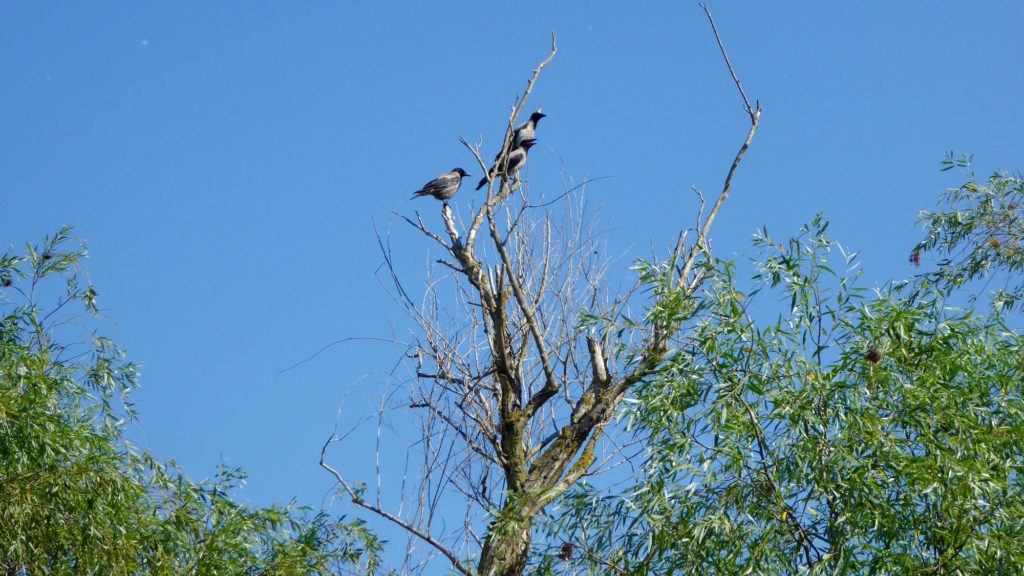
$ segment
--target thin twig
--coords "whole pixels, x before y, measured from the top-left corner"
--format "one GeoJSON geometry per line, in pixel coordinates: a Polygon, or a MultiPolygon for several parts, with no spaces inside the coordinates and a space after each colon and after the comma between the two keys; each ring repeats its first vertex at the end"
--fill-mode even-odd
{"type": "MultiPolygon", "coordinates": [[[[507,159],[514,130],[515,123],[532,91],[541,71],[551,62],[557,52],[556,36],[552,30],[552,46],[550,54],[535,68],[524,93],[511,114],[502,147],[502,152],[495,163],[496,168],[507,164],[507,159]]],[[[493,181],[489,185],[489,194],[487,199],[474,217],[471,225],[466,235],[466,244],[471,246],[485,215],[495,206],[502,201],[514,190],[514,186],[503,186],[497,195],[491,196],[491,191],[493,187],[493,181]]],[[[482,159],[479,154],[479,150],[475,149],[462,139],[463,143],[471,150],[479,163],[484,166],[482,159]]],[[[502,182],[505,182],[506,178],[502,170],[502,182]]]]}
{"type": "MultiPolygon", "coordinates": [[[[703,225],[700,229],[681,272],[677,284],[677,288],[684,287],[686,279],[696,262],[698,254],[706,248],[707,237],[719,210],[731,191],[731,183],[734,175],[742,159],[749,147],[757,130],[762,110],[759,102],[757,102],[756,110],[752,108],[729,59],[710,12],[705,3],[699,4],[707,15],[731,76],[734,80],[742,97],[751,121],[751,125],[747,136],[736,156],[727,174],[723,189],[703,225]]],[[[685,288],[691,293],[696,289],[696,284],[691,284],[685,288]]]]}
{"type": "Polygon", "coordinates": [[[493,218],[488,217],[490,232],[500,258],[503,264],[515,299],[524,317],[535,344],[545,377],[545,387],[532,398],[524,410],[527,418],[532,417],[533,413],[549,398],[558,390],[558,382],[553,369],[543,336],[525,293],[514,270],[494,222],[493,218]]]}
{"type": "Polygon", "coordinates": [[[311,361],[327,350],[337,345],[352,341],[360,341],[383,342],[385,343],[407,345],[404,343],[398,342],[392,339],[377,337],[345,337],[325,345],[306,358],[293,364],[288,367],[278,371],[275,375],[275,378],[302,365],[311,361]]]}
{"type": "Polygon", "coordinates": [[[428,534],[420,530],[398,517],[364,500],[344,479],[340,473],[326,462],[326,453],[328,448],[335,439],[333,435],[325,444],[322,449],[320,463],[323,468],[332,474],[349,495],[353,503],[366,509],[394,523],[432,546],[442,554],[448,558],[454,568],[466,576],[471,576],[472,572],[464,566],[457,556],[441,543],[428,534]]]}
{"type": "MultiPolygon", "coordinates": [[[[739,90],[744,101],[747,112],[751,116],[751,120],[754,121],[755,112],[750,103],[733,68],[725,49],[712,16],[706,4],[702,2],[699,5],[707,15],[716,39],[727,65],[729,71],[736,85],[739,90]]],[[[758,104],[758,114],[760,111],[760,105],[758,104]]]]}
{"type": "MultiPolygon", "coordinates": [[[[415,222],[411,219],[403,214],[393,212],[393,214],[398,216],[407,222],[411,226],[430,238],[434,240],[447,250],[448,252],[452,252],[452,247],[445,243],[441,237],[428,229],[417,211],[416,213],[417,219],[415,222]]],[[[442,210],[443,212],[447,204],[445,204],[442,210]]]]}
{"type": "Polygon", "coordinates": [[[575,186],[558,195],[558,196],[551,200],[540,204],[527,204],[525,208],[530,209],[547,207],[561,200],[566,197],[571,193],[585,186],[590,183],[606,179],[614,178],[609,174],[608,176],[603,176],[587,179],[575,186]]]}

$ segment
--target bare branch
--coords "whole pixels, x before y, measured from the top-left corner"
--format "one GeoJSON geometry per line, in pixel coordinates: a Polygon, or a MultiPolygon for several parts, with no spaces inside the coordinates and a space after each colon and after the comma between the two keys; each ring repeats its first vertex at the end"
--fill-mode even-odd
{"type": "MultiPolygon", "coordinates": [[[[728,172],[722,191],[705,221],[703,227],[699,228],[697,237],[692,247],[678,279],[677,288],[685,287],[690,294],[697,288],[695,284],[686,285],[686,279],[695,264],[700,251],[705,249],[708,235],[719,210],[731,191],[731,183],[734,175],[742,159],[749,147],[757,130],[762,110],[759,101],[756,106],[756,110],[752,108],[729,59],[710,12],[706,4],[701,2],[700,6],[707,16],[726,63],[728,69],[741,95],[750,118],[751,124],[748,134],[736,156],[728,172]]],[[[703,209],[703,195],[701,194],[702,207],[703,209]]]]}
{"type": "Polygon", "coordinates": [[[383,342],[391,344],[396,344],[395,340],[381,337],[345,337],[325,345],[306,358],[295,363],[279,371],[274,375],[277,377],[315,359],[317,357],[324,352],[333,347],[347,342],[358,341],[383,342]]]}
{"type": "Polygon", "coordinates": [[[452,213],[450,206],[446,202],[442,209],[442,217],[445,224],[446,230],[452,240],[453,246],[457,246],[459,242],[459,236],[452,213]]]}
{"type": "Polygon", "coordinates": [[[458,572],[467,576],[471,576],[472,572],[446,547],[427,533],[423,532],[407,522],[373,504],[367,502],[356,492],[351,487],[338,471],[326,463],[326,453],[329,446],[337,439],[332,435],[323,446],[319,465],[331,473],[349,495],[353,503],[366,509],[386,519],[399,526],[409,533],[414,535],[432,546],[447,558],[458,572]]]}
{"type": "MultiPolygon", "coordinates": [[[[501,152],[495,163],[495,167],[503,167],[507,166],[516,121],[521,113],[532,91],[541,71],[551,62],[557,52],[556,36],[552,30],[552,46],[550,54],[535,68],[524,93],[514,108],[509,120],[501,152]]],[[[466,237],[466,243],[472,245],[478,230],[486,214],[510,195],[515,187],[508,185],[506,171],[501,169],[501,184],[498,195],[492,195],[493,181],[489,182],[487,200],[474,217],[466,237]]],[[[479,154],[479,150],[471,147],[462,139],[464,144],[473,151],[474,155],[485,171],[485,178],[488,174],[485,164],[479,154]]]]}
{"type": "MultiPolygon", "coordinates": [[[[411,226],[430,238],[434,240],[449,252],[452,252],[452,247],[445,243],[441,237],[427,228],[419,214],[416,212],[417,221],[415,222],[405,215],[395,212],[394,214],[406,221],[411,226]]],[[[446,208],[448,210],[450,216],[450,209],[446,203],[442,209],[443,215],[446,208]]],[[[457,240],[457,235],[454,239],[457,240]]]]}
{"type": "MultiPolygon", "coordinates": [[[[683,286],[686,278],[696,262],[697,256],[705,246],[709,232],[719,210],[731,191],[731,185],[732,179],[742,159],[749,147],[757,130],[761,113],[761,108],[759,103],[756,112],[751,116],[752,122],[748,134],[736,156],[728,172],[722,191],[700,230],[689,254],[679,278],[679,287],[683,286]]],[[[691,294],[695,290],[695,286],[691,285],[686,287],[691,294]]]]}
{"type": "MultiPolygon", "coordinates": [[[[733,68],[725,49],[712,16],[706,4],[702,2],[699,5],[703,10],[707,16],[729,71],[744,101],[745,106],[748,113],[751,117],[751,121],[755,123],[755,111],[751,106],[747,97],[733,68]]],[[[760,106],[758,103],[757,112],[760,113],[760,106]]]]}
{"type": "Polygon", "coordinates": [[[600,343],[593,335],[587,335],[586,339],[591,360],[594,384],[598,386],[603,386],[607,381],[608,377],[607,372],[607,368],[600,343]]]}
{"type": "Polygon", "coordinates": [[[518,276],[512,268],[509,258],[492,217],[488,217],[491,235],[503,264],[511,286],[514,297],[521,311],[526,319],[526,323],[533,338],[545,376],[545,385],[542,390],[532,397],[524,410],[525,416],[529,419],[539,407],[558,391],[558,384],[545,343],[529,302],[518,279],[518,276]]]}
{"type": "MultiPolygon", "coordinates": [[[[499,466],[502,464],[495,456],[476,445],[469,436],[469,434],[455,423],[448,415],[435,407],[429,401],[424,401],[415,403],[409,405],[413,408],[426,408],[431,411],[434,415],[444,422],[460,436],[469,448],[482,457],[499,466]]],[[[498,446],[496,439],[491,434],[482,434],[494,448],[498,446]]]]}

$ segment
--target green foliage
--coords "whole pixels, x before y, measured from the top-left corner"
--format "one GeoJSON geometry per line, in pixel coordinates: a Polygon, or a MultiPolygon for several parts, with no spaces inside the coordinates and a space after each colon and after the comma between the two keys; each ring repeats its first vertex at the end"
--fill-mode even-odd
{"type": "MultiPolygon", "coordinates": [[[[544,527],[553,550],[535,563],[539,573],[640,574],[1018,574],[1024,572],[1024,401],[1024,341],[995,315],[985,316],[944,307],[945,292],[926,287],[907,300],[898,286],[869,294],[856,287],[857,260],[827,237],[827,222],[819,216],[783,246],[763,232],[754,239],[759,252],[754,288],[744,290],[735,279],[735,265],[721,261],[710,271],[700,303],[672,307],[697,312],[679,331],[656,376],[642,383],[626,416],[636,434],[647,441],[649,457],[635,485],[611,494],[583,486],[570,493],[544,527]],[[765,320],[773,296],[785,309],[773,322],[765,320]],[[563,541],[576,547],[571,559],[559,558],[563,541]]],[[[652,290],[665,290],[651,274],[652,290]]]]}
{"type": "Polygon", "coordinates": [[[75,341],[97,311],[95,289],[79,284],[84,247],[74,242],[67,227],[38,247],[29,245],[24,255],[0,256],[0,454],[0,572],[8,574],[368,574],[376,571],[381,545],[360,521],[335,520],[294,505],[252,509],[234,502],[230,493],[244,482],[244,472],[224,467],[213,481],[195,483],[171,465],[164,465],[133,449],[123,437],[123,424],[135,417],[128,397],[137,384],[137,369],[114,343],[94,333],[75,341]]]}
{"type": "Polygon", "coordinates": [[[1024,177],[1001,171],[991,175],[985,182],[978,182],[971,170],[971,157],[964,155],[956,159],[951,151],[943,163],[943,170],[960,169],[966,173],[968,181],[960,187],[948,190],[939,199],[945,210],[923,211],[918,215],[927,236],[913,249],[911,260],[919,264],[921,252],[935,251],[939,257],[936,269],[924,275],[920,284],[921,288],[936,286],[947,294],[974,280],[995,278],[1006,283],[997,288],[991,302],[996,310],[1011,310],[1024,296],[1024,284],[1020,274],[1024,268],[1024,177]]]}

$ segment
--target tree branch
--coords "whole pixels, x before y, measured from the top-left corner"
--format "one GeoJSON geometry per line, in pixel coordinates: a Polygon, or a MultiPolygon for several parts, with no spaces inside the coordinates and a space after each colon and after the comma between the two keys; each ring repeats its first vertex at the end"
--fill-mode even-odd
{"type": "Polygon", "coordinates": [[[472,572],[446,547],[427,533],[420,530],[411,524],[371,503],[367,502],[353,490],[338,471],[326,463],[326,452],[331,443],[337,439],[333,434],[323,446],[320,461],[320,466],[332,474],[349,495],[353,503],[370,511],[395,524],[429,544],[446,557],[457,571],[467,576],[472,576],[472,572]]]}
{"type": "MultiPolygon", "coordinates": [[[[703,10],[707,16],[723,56],[726,62],[729,71],[744,101],[747,112],[751,117],[751,121],[755,122],[755,112],[752,108],[736,74],[735,73],[725,49],[712,16],[706,4],[702,2],[699,5],[703,10]]],[[[757,111],[760,112],[760,106],[758,103],[757,111]]]]}
{"type": "MultiPolygon", "coordinates": [[[[532,91],[541,71],[551,62],[557,52],[556,36],[552,30],[552,48],[546,59],[535,68],[522,97],[514,108],[509,120],[501,151],[495,163],[495,167],[506,167],[513,138],[515,124],[532,91]]],[[[493,195],[493,180],[489,179],[487,200],[474,217],[466,237],[467,244],[472,244],[486,214],[490,212],[492,208],[504,200],[515,188],[507,183],[508,175],[501,169],[502,176],[498,195],[493,195]]],[[[463,143],[471,150],[478,161],[482,166],[486,166],[479,154],[479,150],[475,149],[462,139],[463,143]]],[[[485,178],[488,173],[485,167],[485,178]]]]}
{"type": "Polygon", "coordinates": [[[517,276],[511,265],[507,252],[492,217],[488,215],[490,233],[509,280],[513,295],[526,320],[527,325],[535,343],[545,377],[545,386],[531,398],[524,409],[525,418],[529,419],[543,403],[556,393],[558,389],[558,384],[544,340],[530,305],[517,276]]]}
{"type": "MultiPolygon", "coordinates": [[[[707,217],[702,228],[698,229],[698,235],[691,249],[677,283],[677,289],[685,287],[691,294],[699,284],[695,282],[688,286],[684,286],[686,279],[696,262],[697,257],[706,244],[708,234],[720,208],[730,193],[732,179],[741,161],[752,141],[758,127],[762,109],[760,103],[756,103],[756,110],[752,108],[729,59],[710,12],[706,4],[701,2],[700,6],[708,17],[713,31],[729,71],[740,93],[751,121],[751,126],[747,136],[736,156],[729,170],[721,193],[707,217]]],[[[703,196],[701,196],[703,207],[703,196]]]]}
{"type": "MultiPolygon", "coordinates": [[[[498,466],[502,465],[497,457],[476,445],[472,440],[467,432],[461,428],[448,416],[444,412],[434,407],[429,401],[425,400],[409,404],[411,408],[426,408],[443,422],[453,429],[472,451],[487,460],[498,466]]],[[[493,448],[498,449],[499,446],[496,439],[482,430],[481,432],[484,437],[493,448]]],[[[480,422],[474,419],[475,423],[480,427],[480,422]]]]}

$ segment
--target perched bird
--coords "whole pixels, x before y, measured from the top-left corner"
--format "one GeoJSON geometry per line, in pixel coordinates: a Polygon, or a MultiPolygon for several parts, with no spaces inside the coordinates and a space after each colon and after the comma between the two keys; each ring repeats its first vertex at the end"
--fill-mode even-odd
{"type": "Polygon", "coordinates": [[[429,182],[421,189],[413,194],[412,198],[423,196],[431,196],[442,201],[446,201],[454,196],[461,185],[462,179],[470,175],[460,167],[456,167],[452,171],[448,172],[429,182]]]}
{"type": "Polygon", "coordinates": [[[513,148],[517,148],[521,146],[524,141],[534,139],[537,123],[547,115],[537,111],[532,114],[528,120],[515,128],[513,142],[513,148]]]}
{"type": "MultiPolygon", "coordinates": [[[[523,141],[521,146],[514,149],[507,155],[507,163],[503,173],[499,172],[501,168],[498,164],[501,154],[496,157],[494,165],[489,169],[488,174],[492,180],[502,175],[507,176],[511,175],[522,166],[526,159],[527,151],[536,143],[536,139],[529,139],[523,141]]],[[[488,183],[488,176],[484,176],[479,183],[475,190],[479,190],[488,183]]]]}

